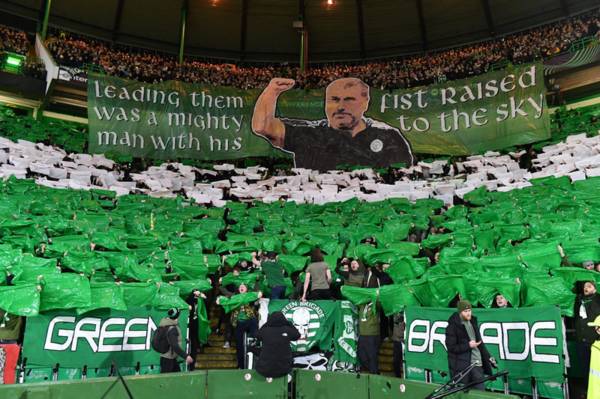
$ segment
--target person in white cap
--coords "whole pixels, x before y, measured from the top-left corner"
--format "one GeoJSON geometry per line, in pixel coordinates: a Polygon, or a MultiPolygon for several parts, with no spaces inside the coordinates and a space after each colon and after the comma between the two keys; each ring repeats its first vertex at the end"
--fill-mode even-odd
{"type": "Polygon", "coordinates": [[[596,334],[597,334],[596,339],[591,348],[591,356],[589,372],[589,377],[587,394],[587,398],[600,398],[600,316],[597,316],[593,322],[588,323],[588,326],[594,327],[596,334]]]}

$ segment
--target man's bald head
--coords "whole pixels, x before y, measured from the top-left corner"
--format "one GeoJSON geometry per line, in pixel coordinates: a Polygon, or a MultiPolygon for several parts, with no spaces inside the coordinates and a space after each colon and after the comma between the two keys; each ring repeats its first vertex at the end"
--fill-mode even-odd
{"type": "Polygon", "coordinates": [[[366,83],[361,80],[357,78],[350,77],[348,78],[341,78],[334,81],[329,84],[326,89],[326,94],[333,90],[346,90],[351,89],[357,87],[361,90],[361,96],[368,100],[369,98],[370,87],[366,83]]]}
{"type": "Polygon", "coordinates": [[[369,86],[361,80],[357,78],[342,78],[336,80],[329,84],[326,90],[326,102],[325,109],[330,128],[341,130],[349,130],[355,132],[359,129],[363,128],[362,118],[368,107],[369,99],[369,86]]]}

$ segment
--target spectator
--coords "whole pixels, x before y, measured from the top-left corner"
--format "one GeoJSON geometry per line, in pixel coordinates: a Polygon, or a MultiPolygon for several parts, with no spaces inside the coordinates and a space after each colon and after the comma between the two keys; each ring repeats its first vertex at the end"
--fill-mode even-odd
{"type": "MultiPolygon", "coordinates": [[[[190,355],[195,359],[199,349],[200,345],[198,335],[199,331],[198,304],[199,300],[206,297],[197,289],[194,289],[186,298],[186,302],[189,308],[189,320],[188,325],[190,341],[190,355]]],[[[192,363],[190,365],[190,370],[194,370],[196,364],[192,363]]]]}
{"type": "Polygon", "coordinates": [[[172,79],[201,84],[237,87],[243,89],[264,88],[273,77],[291,78],[296,80],[296,88],[323,88],[340,77],[357,77],[372,87],[383,89],[400,89],[469,77],[487,72],[497,63],[520,64],[551,56],[569,49],[572,43],[583,37],[598,35],[600,22],[598,9],[590,12],[496,39],[441,51],[375,62],[352,65],[327,64],[315,66],[302,73],[298,67],[285,65],[239,66],[231,64],[216,64],[188,58],[181,66],[175,56],[147,50],[135,49],[63,32],[56,33],[48,39],[47,45],[57,62],[62,65],[80,67],[90,63],[98,65],[111,75],[148,82],[159,82],[172,79]]]}
{"type": "Polygon", "coordinates": [[[493,301],[492,307],[497,308],[507,308],[512,307],[512,306],[502,294],[497,294],[494,298],[494,303],[493,301]]]}
{"type": "Polygon", "coordinates": [[[278,311],[271,313],[268,317],[267,321],[258,332],[257,336],[262,342],[262,347],[260,355],[256,365],[256,370],[262,375],[268,378],[276,378],[284,376],[292,370],[293,360],[290,342],[300,339],[300,334],[293,324],[285,318],[284,314],[278,311]]]}
{"type": "MultiPolygon", "coordinates": [[[[250,337],[255,337],[258,327],[257,313],[252,304],[243,304],[231,312],[231,324],[235,330],[237,364],[239,369],[243,369],[245,364],[244,353],[245,345],[244,338],[245,334],[250,337]]],[[[248,292],[248,288],[245,284],[241,284],[238,288],[238,293],[243,294],[248,292]]]]}
{"type": "Polygon", "coordinates": [[[359,306],[358,315],[359,316],[358,331],[359,335],[357,353],[360,365],[361,372],[367,372],[371,374],[379,374],[379,360],[378,358],[381,341],[380,326],[379,311],[376,304],[372,303],[359,306]]]}
{"type": "MultiPolygon", "coordinates": [[[[223,332],[224,340],[223,349],[229,349],[233,334],[231,322],[231,318],[227,316],[225,310],[220,306],[218,325],[216,330],[217,334],[223,332]],[[224,327],[222,331],[221,327],[224,323],[224,327]]],[[[225,286],[222,283],[222,276],[219,280],[219,286],[218,290],[220,295],[230,298],[234,295],[237,289],[234,284],[229,284],[225,286]]],[[[238,267],[234,267],[232,273],[235,276],[239,276],[240,271],[238,267]]],[[[221,268],[221,272],[223,276],[227,274],[227,268],[221,268]]]]}
{"type": "Polygon", "coordinates": [[[330,286],[332,279],[331,272],[328,266],[325,262],[322,254],[320,248],[315,248],[311,253],[311,264],[307,267],[305,277],[303,289],[302,301],[306,301],[308,299],[313,300],[332,299],[330,288],[330,286]]]}
{"type": "MultiPolygon", "coordinates": [[[[594,329],[596,334],[592,349],[591,361],[588,365],[589,371],[589,384],[587,392],[587,398],[595,398],[600,397],[600,315],[593,322],[587,323],[587,326],[594,329]]],[[[583,394],[581,397],[585,397],[583,394]]]]}
{"type": "Polygon", "coordinates": [[[271,290],[270,299],[284,299],[286,287],[284,276],[284,270],[282,265],[277,261],[276,252],[267,252],[264,260],[260,264],[261,267],[266,279],[267,285],[271,290]]]}
{"type": "Polygon", "coordinates": [[[404,340],[405,324],[404,317],[403,313],[399,312],[392,315],[393,327],[392,331],[393,353],[393,365],[394,373],[395,377],[400,378],[402,377],[403,364],[403,360],[402,347],[404,340]]]}
{"type": "Polygon", "coordinates": [[[336,271],[342,277],[344,281],[344,285],[359,287],[363,285],[364,280],[366,271],[363,265],[358,259],[353,259],[350,261],[350,265],[343,263],[338,268],[336,271]]]}
{"type": "MultiPolygon", "coordinates": [[[[468,301],[460,300],[457,307],[458,311],[452,314],[448,321],[448,325],[446,329],[446,345],[448,353],[448,361],[451,378],[456,378],[459,374],[469,370],[461,381],[465,385],[484,380],[484,374],[492,375],[492,361],[490,355],[482,341],[477,320],[472,314],[472,309],[471,305],[468,301]]],[[[484,382],[481,382],[473,386],[477,389],[485,390],[484,382]]]]}
{"type": "MultiPolygon", "coordinates": [[[[595,342],[597,337],[594,327],[587,326],[600,315],[600,296],[597,292],[596,283],[592,281],[586,281],[583,285],[579,294],[576,299],[574,312],[575,320],[575,340],[577,356],[579,363],[583,368],[582,372],[585,377],[589,374],[589,369],[591,350],[591,345],[595,342]]],[[[580,389],[582,394],[587,391],[587,382],[584,377],[580,389]]]]}
{"type": "Polygon", "coordinates": [[[592,271],[595,270],[595,265],[593,260],[587,260],[583,262],[582,261],[582,266],[584,269],[592,271]]]}
{"type": "Polygon", "coordinates": [[[159,328],[163,327],[166,328],[166,337],[168,344],[168,350],[164,353],[160,353],[160,365],[161,373],[177,372],[181,371],[179,363],[177,359],[178,356],[185,359],[186,363],[190,364],[194,362],[194,359],[182,349],[183,337],[178,324],[178,320],[180,313],[179,309],[172,308],[167,312],[168,316],[164,318],[160,321],[159,328]]]}
{"type": "Polygon", "coordinates": [[[19,316],[6,312],[0,309],[0,344],[7,344],[16,343],[20,340],[21,332],[23,325],[23,318],[19,316]]]}

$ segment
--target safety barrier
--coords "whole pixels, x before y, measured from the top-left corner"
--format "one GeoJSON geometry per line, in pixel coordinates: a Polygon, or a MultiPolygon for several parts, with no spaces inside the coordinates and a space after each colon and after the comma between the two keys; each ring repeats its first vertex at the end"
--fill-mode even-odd
{"type": "MultiPolygon", "coordinates": [[[[435,389],[437,385],[382,376],[320,371],[295,371],[289,385],[287,377],[268,380],[251,370],[205,370],[195,372],[171,374],[138,376],[127,376],[121,380],[115,377],[37,384],[21,384],[0,386],[0,398],[38,399],[79,399],[83,397],[90,399],[110,398],[115,399],[143,398],[202,399],[233,399],[242,398],[285,399],[289,398],[305,399],[346,398],[374,399],[397,398],[413,399],[424,398],[435,389]]],[[[471,399],[516,398],[515,396],[497,394],[489,392],[471,390],[470,392],[457,394],[453,398],[471,399]]]]}

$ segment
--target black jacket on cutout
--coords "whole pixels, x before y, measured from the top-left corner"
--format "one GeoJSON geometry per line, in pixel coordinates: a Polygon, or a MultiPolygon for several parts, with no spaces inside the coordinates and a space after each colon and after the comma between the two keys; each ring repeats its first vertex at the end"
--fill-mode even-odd
{"type": "MultiPolygon", "coordinates": [[[[449,370],[452,377],[469,367],[471,363],[471,349],[469,345],[470,338],[465,327],[462,323],[459,313],[455,311],[449,319],[445,334],[448,357],[449,370]]],[[[484,373],[488,375],[492,375],[492,367],[490,361],[490,355],[482,340],[476,317],[472,316],[471,321],[476,337],[475,341],[482,342],[478,347],[481,354],[484,373]]]]}
{"type": "Polygon", "coordinates": [[[293,360],[290,342],[300,339],[300,334],[290,321],[289,322],[281,312],[274,312],[268,316],[267,322],[259,330],[257,336],[262,342],[262,349],[256,365],[256,370],[265,377],[278,378],[286,375],[292,370],[293,360]]]}

